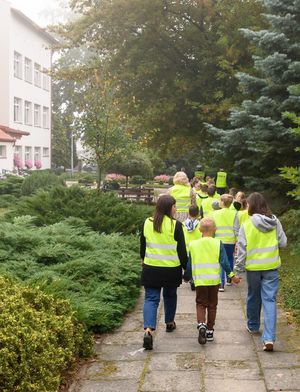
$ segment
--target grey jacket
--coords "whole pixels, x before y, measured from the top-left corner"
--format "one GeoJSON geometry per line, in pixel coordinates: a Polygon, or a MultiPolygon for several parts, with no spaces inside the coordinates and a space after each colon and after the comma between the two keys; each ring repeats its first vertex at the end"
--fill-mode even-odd
{"type": "MultiPolygon", "coordinates": [[[[268,232],[273,230],[277,230],[277,236],[278,244],[279,248],[285,247],[287,244],[287,238],[283,230],[282,226],[280,222],[275,215],[268,217],[264,215],[259,214],[255,214],[249,218],[252,220],[252,221],[256,228],[262,232],[268,232]]],[[[237,258],[235,263],[234,272],[238,274],[244,271],[247,253],[247,245],[246,238],[244,230],[243,225],[239,228],[237,245],[238,246],[237,253],[237,258]]]]}

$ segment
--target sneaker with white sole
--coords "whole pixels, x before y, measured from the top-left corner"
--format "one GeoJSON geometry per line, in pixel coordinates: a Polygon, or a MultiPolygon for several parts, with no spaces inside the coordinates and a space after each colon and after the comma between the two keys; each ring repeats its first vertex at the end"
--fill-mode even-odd
{"type": "Polygon", "coordinates": [[[263,351],[269,351],[269,352],[273,351],[273,349],[274,343],[271,341],[265,341],[267,342],[263,342],[263,351]]]}
{"type": "Polygon", "coordinates": [[[225,285],[220,284],[219,287],[219,292],[224,292],[225,291],[224,286],[225,285]]]}
{"type": "Polygon", "coordinates": [[[206,334],[207,328],[206,324],[202,323],[199,323],[197,327],[198,331],[199,329],[198,341],[200,345],[206,344],[206,339],[207,341],[206,334]]]}
{"type": "Polygon", "coordinates": [[[209,341],[213,341],[214,339],[214,330],[206,330],[206,340],[209,341]]]}
{"type": "Polygon", "coordinates": [[[247,325],[246,327],[247,331],[251,334],[259,334],[259,330],[251,330],[247,325]]]}

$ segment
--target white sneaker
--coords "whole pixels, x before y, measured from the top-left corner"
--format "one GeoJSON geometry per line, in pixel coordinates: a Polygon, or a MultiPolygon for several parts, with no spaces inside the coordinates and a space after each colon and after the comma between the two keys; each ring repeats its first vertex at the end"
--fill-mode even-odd
{"type": "Polygon", "coordinates": [[[271,341],[267,341],[263,343],[263,351],[273,351],[273,349],[274,343],[271,341]]]}
{"type": "Polygon", "coordinates": [[[219,287],[219,292],[224,292],[225,290],[224,289],[224,285],[220,284],[219,287]]]}

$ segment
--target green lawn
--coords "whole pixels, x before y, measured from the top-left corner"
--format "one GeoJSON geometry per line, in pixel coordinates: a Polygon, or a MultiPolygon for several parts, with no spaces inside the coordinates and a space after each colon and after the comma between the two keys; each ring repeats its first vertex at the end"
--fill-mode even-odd
{"type": "Polygon", "coordinates": [[[299,293],[300,281],[300,254],[292,254],[289,248],[281,252],[282,264],[280,271],[280,277],[281,281],[280,286],[280,300],[286,310],[292,313],[298,325],[300,326],[300,297],[299,293]]]}

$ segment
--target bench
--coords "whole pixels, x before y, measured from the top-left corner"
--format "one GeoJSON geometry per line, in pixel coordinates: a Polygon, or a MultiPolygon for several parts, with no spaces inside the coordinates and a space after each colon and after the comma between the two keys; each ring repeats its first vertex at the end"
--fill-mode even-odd
{"type": "Polygon", "coordinates": [[[154,189],[150,188],[120,188],[118,191],[118,197],[122,198],[123,199],[134,201],[141,201],[147,203],[145,204],[149,204],[153,203],[154,195],[154,189]]]}

